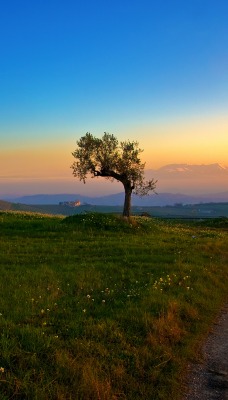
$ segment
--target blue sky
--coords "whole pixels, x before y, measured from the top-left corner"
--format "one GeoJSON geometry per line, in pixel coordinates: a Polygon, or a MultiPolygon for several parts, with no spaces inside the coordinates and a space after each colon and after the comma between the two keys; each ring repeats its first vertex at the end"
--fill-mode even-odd
{"type": "MultiPolygon", "coordinates": [[[[227,144],[228,122],[227,115],[228,101],[228,0],[147,1],[143,0],[90,1],[51,0],[29,1],[1,1],[0,16],[0,111],[0,126],[1,152],[15,152],[15,172],[20,161],[20,152],[41,153],[45,149],[53,161],[54,170],[56,156],[63,149],[61,168],[69,168],[70,152],[74,150],[76,140],[88,131],[98,135],[107,130],[121,138],[137,139],[146,151],[146,160],[154,159],[155,166],[177,160],[177,149],[173,151],[173,156],[167,156],[169,144],[163,149],[164,142],[169,143],[182,141],[183,162],[194,162],[194,154],[189,157],[189,146],[184,144],[190,139],[193,149],[200,135],[206,136],[208,129],[214,126],[214,130],[208,133],[212,144],[202,158],[202,162],[219,162],[228,165],[224,148],[227,144]],[[220,149],[213,155],[215,142],[220,142],[220,149]],[[154,142],[156,142],[156,153],[160,150],[160,156],[153,156],[154,142]]],[[[5,175],[13,176],[12,170],[7,174],[7,164],[0,165],[5,175]]],[[[37,171],[42,170],[42,165],[37,165],[37,171]]],[[[200,162],[198,152],[195,162],[200,162]]],[[[32,165],[30,158],[26,165],[32,165]]]]}

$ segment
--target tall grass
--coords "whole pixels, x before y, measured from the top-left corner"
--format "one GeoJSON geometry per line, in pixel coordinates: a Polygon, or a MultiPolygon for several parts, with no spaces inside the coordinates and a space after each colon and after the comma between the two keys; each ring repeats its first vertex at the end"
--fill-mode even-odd
{"type": "Polygon", "coordinates": [[[76,399],[90,400],[145,399],[180,399],[186,364],[197,356],[198,346],[227,294],[227,232],[223,225],[210,227],[156,220],[141,217],[125,220],[115,215],[91,214],[78,215],[66,219],[26,213],[0,213],[0,268],[1,272],[0,287],[0,399],[76,399]]]}

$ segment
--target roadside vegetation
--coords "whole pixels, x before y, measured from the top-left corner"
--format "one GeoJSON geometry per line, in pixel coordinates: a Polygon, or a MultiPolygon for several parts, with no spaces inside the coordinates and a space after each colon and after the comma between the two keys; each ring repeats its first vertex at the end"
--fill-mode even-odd
{"type": "Polygon", "coordinates": [[[89,213],[72,216],[65,218],[39,214],[16,212],[0,212],[0,399],[68,400],[173,399],[181,399],[187,363],[199,357],[198,349],[220,307],[227,300],[228,284],[227,218],[198,222],[181,222],[141,217],[123,218],[117,215],[89,213]]]}

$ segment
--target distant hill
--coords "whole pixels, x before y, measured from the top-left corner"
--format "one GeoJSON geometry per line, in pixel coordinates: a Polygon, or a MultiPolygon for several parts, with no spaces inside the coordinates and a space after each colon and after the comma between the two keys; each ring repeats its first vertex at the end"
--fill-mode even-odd
{"type": "Polygon", "coordinates": [[[12,203],[8,202],[9,201],[0,200],[0,210],[7,211],[12,209],[12,203]]]}
{"type": "MultiPolygon", "coordinates": [[[[173,206],[172,205],[160,206],[132,206],[132,214],[139,215],[148,214],[155,217],[182,218],[206,218],[224,217],[228,217],[228,202],[214,203],[203,203],[191,205],[183,205],[179,203],[173,206]]],[[[32,212],[46,214],[69,216],[75,214],[89,212],[115,213],[122,214],[123,205],[117,205],[113,206],[109,205],[82,205],[75,207],[64,205],[49,204],[43,205],[29,205],[18,203],[12,203],[0,200],[0,211],[11,211],[32,212]]]]}
{"type": "Polygon", "coordinates": [[[160,192],[183,193],[208,193],[211,187],[211,191],[217,193],[221,193],[228,190],[228,168],[224,167],[217,163],[206,165],[174,164],[170,164],[155,170],[152,169],[144,171],[148,180],[152,178],[158,180],[158,189],[160,192]]]}
{"type": "Polygon", "coordinates": [[[201,165],[195,164],[197,165],[191,164],[169,164],[160,168],[156,170],[152,170],[150,171],[171,175],[171,174],[182,175],[190,176],[190,175],[194,176],[205,175],[222,175],[228,177],[228,168],[220,165],[221,164],[215,163],[213,164],[206,164],[208,165],[202,164],[201,165]]]}
{"type": "MultiPolygon", "coordinates": [[[[145,170],[146,179],[158,179],[157,188],[158,195],[152,195],[141,198],[136,196],[132,196],[132,204],[139,206],[155,206],[172,205],[176,203],[193,204],[199,202],[209,202],[213,201],[220,202],[224,202],[228,201],[228,167],[224,167],[217,163],[206,165],[184,164],[169,164],[155,170],[145,170]]],[[[60,194],[39,194],[35,195],[9,198],[4,197],[5,200],[17,203],[22,203],[32,205],[58,204],[65,201],[73,201],[78,200],[82,203],[87,203],[93,205],[122,205],[124,200],[124,192],[100,196],[96,192],[96,196],[85,196],[78,193],[74,194],[70,193],[60,194]]]]}
{"type": "MultiPolygon", "coordinates": [[[[83,204],[97,205],[112,206],[122,206],[124,201],[124,192],[105,196],[97,197],[93,197],[85,196],[78,194],[56,194],[52,195],[48,194],[33,195],[29,196],[25,196],[13,199],[10,199],[11,202],[30,205],[57,205],[61,202],[68,201],[72,201],[79,200],[83,204]]],[[[213,202],[228,202],[228,190],[227,192],[204,195],[192,196],[190,195],[166,193],[160,193],[157,195],[154,194],[149,196],[141,197],[134,195],[132,197],[132,205],[139,206],[160,206],[173,205],[177,203],[188,204],[204,203],[213,202]]]]}
{"type": "Polygon", "coordinates": [[[0,200],[0,211],[13,211],[30,212],[46,214],[61,215],[71,215],[73,210],[69,207],[62,207],[58,205],[53,204],[51,205],[32,205],[20,203],[16,203],[4,201],[0,200]]]}
{"type": "MultiPolygon", "coordinates": [[[[189,164],[182,163],[180,164],[169,164],[157,169],[153,169],[145,170],[146,179],[154,179],[158,181],[156,190],[159,194],[142,198],[134,196],[132,197],[133,205],[150,206],[156,205],[160,206],[167,205],[172,205],[177,202],[192,204],[197,202],[224,201],[228,201],[228,168],[217,163],[205,165],[189,164]]],[[[76,185],[67,186],[70,193],[52,194],[40,194],[29,196],[10,196],[2,195],[2,199],[16,203],[22,203],[32,205],[59,204],[59,202],[79,200],[82,203],[88,203],[94,205],[123,205],[124,192],[116,193],[120,187],[117,183],[113,183],[113,191],[115,194],[99,196],[99,189],[104,193],[105,181],[99,178],[97,185],[92,182],[87,183],[88,187],[91,183],[90,189],[94,195],[81,195],[77,185],[77,180],[74,180],[76,185]],[[98,186],[101,181],[104,186],[98,186]]],[[[54,189],[50,183],[50,190],[54,189]]],[[[110,191],[110,185],[108,189],[110,191]]]]}

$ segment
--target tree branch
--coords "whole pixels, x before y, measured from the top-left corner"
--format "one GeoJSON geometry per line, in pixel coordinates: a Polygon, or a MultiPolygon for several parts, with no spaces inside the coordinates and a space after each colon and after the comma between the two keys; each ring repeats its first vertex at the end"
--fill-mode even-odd
{"type": "Polygon", "coordinates": [[[106,177],[110,177],[122,182],[123,182],[124,178],[124,174],[119,174],[114,171],[110,170],[102,169],[100,171],[96,170],[94,170],[94,176],[106,177]]]}

